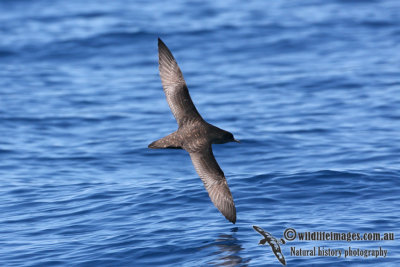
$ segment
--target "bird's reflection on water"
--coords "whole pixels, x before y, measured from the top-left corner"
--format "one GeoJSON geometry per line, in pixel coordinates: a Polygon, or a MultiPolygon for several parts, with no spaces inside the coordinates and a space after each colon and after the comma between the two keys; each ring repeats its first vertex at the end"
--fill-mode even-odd
{"type": "Polygon", "coordinates": [[[231,229],[232,234],[220,234],[217,239],[211,243],[207,245],[207,248],[216,247],[217,249],[213,254],[219,257],[215,260],[210,262],[209,263],[215,266],[248,266],[249,260],[243,259],[239,254],[243,249],[240,241],[236,237],[236,233],[238,230],[238,226],[231,229]]]}

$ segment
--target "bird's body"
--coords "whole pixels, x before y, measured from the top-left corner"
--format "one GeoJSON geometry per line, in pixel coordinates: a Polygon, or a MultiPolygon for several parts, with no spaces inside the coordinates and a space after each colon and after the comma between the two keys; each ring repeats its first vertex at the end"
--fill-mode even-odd
{"type": "Polygon", "coordinates": [[[212,144],[219,144],[226,143],[224,136],[229,133],[204,121],[199,120],[197,121],[193,121],[181,127],[175,132],[169,135],[150,144],[148,148],[170,148],[183,149],[189,152],[197,152],[201,151],[204,147],[210,146],[212,144]]]}
{"type": "Polygon", "coordinates": [[[212,144],[220,144],[228,142],[237,142],[231,133],[208,123],[203,119],[192,102],[190,95],[182,74],[176,61],[167,47],[160,39],[158,39],[159,57],[159,67],[160,75],[167,101],[174,116],[178,124],[178,130],[165,137],[151,143],[148,148],[158,148],[183,149],[188,151],[194,166],[205,186],[213,203],[227,219],[233,223],[236,223],[236,211],[232,196],[227,183],[223,172],[216,161],[212,152],[212,144]]]}

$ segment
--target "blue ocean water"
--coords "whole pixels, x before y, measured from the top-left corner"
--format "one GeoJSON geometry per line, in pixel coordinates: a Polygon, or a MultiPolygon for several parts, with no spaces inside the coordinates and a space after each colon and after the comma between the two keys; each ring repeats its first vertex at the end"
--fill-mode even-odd
{"type": "Polygon", "coordinates": [[[289,241],[281,247],[288,266],[400,266],[399,236],[400,232],[400,2],[396,0],[276,1],[152,1],[2,0],[0,6],[0,266],[281,266],[269,247],[258,245],[261,236],[252,229],[252,225],[258,225],[280,240],[286,228],[294,228],[297,232],[394,233],[394,241],[289,241]],[[231,225],[213,206],[185,150],[148,150],[147,144],[175,130],[177,126],[165,100],[158,74],[157,55],[157,37],[161,37],[174,53],[182,70],[197,108],[207,121],[234,134],[242,142],[214,146],[214,153],[228,180],[237,208],[237,224],[231,225]],[[316,247],[346,250],[350,248],[387,250],[387,257],[332,257],[292,255],[292,247],[305,250],[316,247]]]}

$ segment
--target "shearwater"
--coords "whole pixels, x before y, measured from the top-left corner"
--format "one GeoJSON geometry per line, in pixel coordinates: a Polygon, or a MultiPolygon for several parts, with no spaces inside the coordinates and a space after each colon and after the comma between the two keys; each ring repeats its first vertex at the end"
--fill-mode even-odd
{"type": "Polygon", "coordinates": [[[238,142],[230,132],[221,129],[206,122],[199,113],[193,103],[181,71],[175,59],[170,51],[160,38],[158,38],[159,66],[159,71],[163,88],[165,94],[170,108],[178,124],[178,130],[165,137],[151,143],[148,147],[155,149],[161,148],[174,149],[183,149],[189,152],[192,162],[198,174],[203,182],[211,200],[221,213],[232,223],[236,223],[236,210],[233,199],[224,174],[217,162],[212,151],[212,144],[220,144],[230,142],[238,142]]]}

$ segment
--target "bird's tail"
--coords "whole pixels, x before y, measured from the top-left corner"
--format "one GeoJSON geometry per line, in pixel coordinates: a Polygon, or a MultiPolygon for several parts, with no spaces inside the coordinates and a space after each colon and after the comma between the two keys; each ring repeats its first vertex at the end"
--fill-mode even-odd
{"type": "Polygon", "coordinates": [[[180,136],[175,132],[171,134],[160,139],[155,141],[148,145],[148,148],[157,149],[167,148],[170,149],[182,149],[182,144],[180,136]]]}

